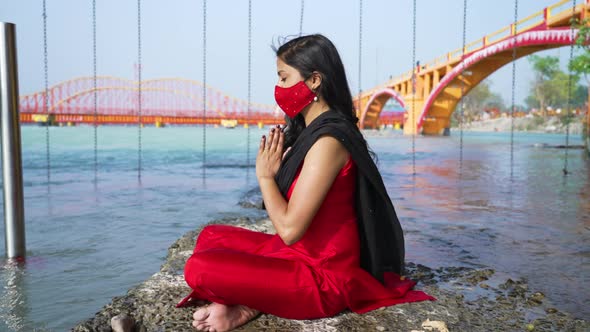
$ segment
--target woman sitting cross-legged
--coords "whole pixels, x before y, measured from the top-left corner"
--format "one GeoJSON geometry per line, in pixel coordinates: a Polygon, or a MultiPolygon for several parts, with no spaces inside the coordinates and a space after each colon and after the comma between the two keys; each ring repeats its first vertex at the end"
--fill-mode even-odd
{"type": "Polygon", "coordinates": [[[411,290],[415,283],[400,276],[404,262],[404,242],[402,229],[366,142],[358,127],[352,100],[343,65],[335,46],[323,35],[308,35],[289,40],[276,51],[278,80],[274,93],[277,103],[287,116],[287,128],[276,127],[261,139],[256,162],[256,173],[265,207],[277,234],[271,235],[227,225],[211,225],[204,228],[198,237],[194,252],[185,265],[185,280],[193,290],[178,306],[188,305],[194,300],[206,300],[212,303],[195,311],[192,326],[203,331],[228,331],[247,322],[262,312],[290,319],[313,319],[333,316],[348,308],[357,313],[364,313],[377,308],[402,303],[434,299],[423,292],[411,290]]]}

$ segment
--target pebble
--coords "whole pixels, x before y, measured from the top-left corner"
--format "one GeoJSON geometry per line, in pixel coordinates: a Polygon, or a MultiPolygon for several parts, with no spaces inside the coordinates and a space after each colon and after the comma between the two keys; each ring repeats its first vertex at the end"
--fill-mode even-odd
{"type": "Polygon", "coordinates": [[[113,331],[114,332],[132,332],[135,324],[134,319],[126,315],[117,315],[111,318],[111,327],[113,331]]]}

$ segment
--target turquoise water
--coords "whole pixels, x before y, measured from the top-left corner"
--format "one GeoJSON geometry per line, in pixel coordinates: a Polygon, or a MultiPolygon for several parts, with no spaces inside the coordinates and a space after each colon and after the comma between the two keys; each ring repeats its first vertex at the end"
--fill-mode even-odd
{"type": "MultiPolygon", "coordinates": [[[[240,207],[238,203],[245,193],[256,186],[253,166],[258,138],[266,132],[252,127],[250,161],[247,160],[247,129],[207,128],[207,168],[202,169],[203,132],[201,127],[142,128],[142,178],[138,181],[138,129],[134,127],[98,127],[98,182],[94,182],[94,137],[92,127],[50,128],[51,182],[47,183],[45,127],[22,127],[28,260],[25,265],[3,264],[0,269],[0,331],[67,330],[78,322],[91,316],[114,296],[120,295],[158,271],[169,245],[184,233],[209,220],[243,215],[258,217],[262,212],[240,207]]],[[[530,287],[543,292],[559,308],[581,317],[590,314],[585,302],[590,296],[588,265],[590,257],[590,163],[582,150],[570,150],[568,160],[570,175],[563,178],[564,150],[534,147],[536,143],[563,144],[563,135],[535,134],[517,134],[511,180],[509,133],[466,133],[464,138],[463,161],[459,161],[459,134],[454,132],[452,137],[416,137],[416,173],[413,177],[411,139],[393,131],[379,133],[367,132],[369,143],[378,156],[381,172],[406,233],[407,260],[431,266],[488,266],[505,273],[528,278],[530,287]]],[[[0,241],[0,255],[4,254],[4,237],[0,241]]],[[[583,144],[578,136],[570,144],[583,144]]]]}

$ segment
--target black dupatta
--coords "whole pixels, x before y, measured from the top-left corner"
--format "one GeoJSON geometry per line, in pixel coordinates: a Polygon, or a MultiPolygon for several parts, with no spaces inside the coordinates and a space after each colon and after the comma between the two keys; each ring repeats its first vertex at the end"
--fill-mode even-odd
{"type": "Polygon", "coordinates": [[[291,150],[285,157],[275,178],[281,192],[285,198],[299,167],[303,161],[308,151],[318,138],[324,135],[332,136],[341,142],[350,153],[358,169],[357,176],[355,199],[358,226],[361,248],[360,253],[361,267],[370,273],[377,279],[383,282],[383,272],[392,271],[401,274],[404,267],[404,258],[405,254],[403,232],[392,203],[387,193],[381,176],[369,153],[361,133],[356,126],[337,111],[330,110],[321,114],[304,129],[293,145],[291,150]]]}

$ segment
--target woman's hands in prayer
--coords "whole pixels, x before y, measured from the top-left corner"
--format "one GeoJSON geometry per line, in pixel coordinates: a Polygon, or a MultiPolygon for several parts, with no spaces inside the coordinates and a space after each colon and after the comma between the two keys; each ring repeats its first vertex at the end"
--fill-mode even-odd
{"type": "Polygon", "coordinates": [[[296,183],[288,200],[282,195],[274,178],[280,167],[281,159],[281,148],[283,144],[283,135],[277,127],[268,137],[261,140],[259,152],[257,157],[256,172],[266,210],[271,221],[277,233],[286,245],[292,245],[302,238],[317,212],[322,204],[336,177],[349,158],[349,153],[339,140],[330,136],[323,136],[318,139],[307,152],[296,183]]]}
{"type": "Polygon", "coordinates": [[[283,157],[284,134],[280,126],[278,125],[270,130],[268,137],[262,136],[256,160],[256,175],[258,179],[267,178],[275,179],[274,178],[278,171],[283,157]]]}

